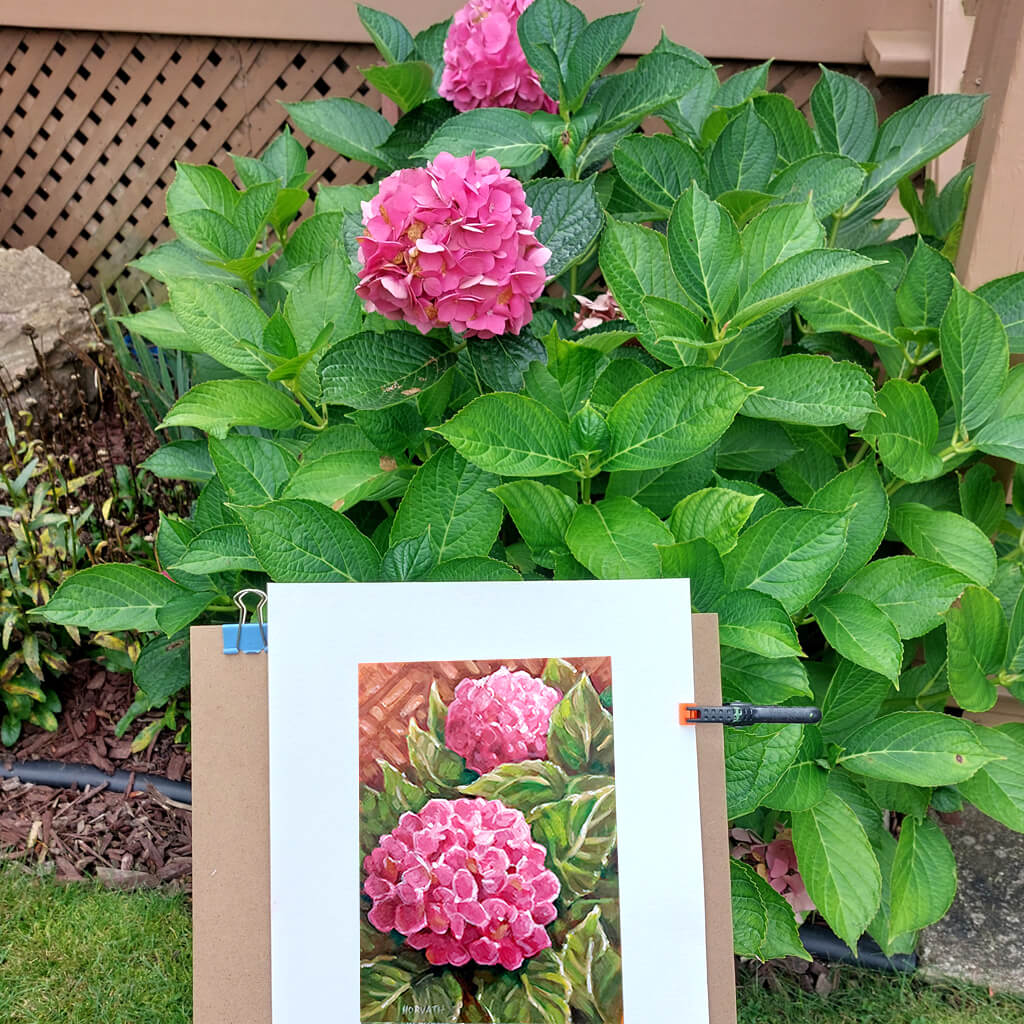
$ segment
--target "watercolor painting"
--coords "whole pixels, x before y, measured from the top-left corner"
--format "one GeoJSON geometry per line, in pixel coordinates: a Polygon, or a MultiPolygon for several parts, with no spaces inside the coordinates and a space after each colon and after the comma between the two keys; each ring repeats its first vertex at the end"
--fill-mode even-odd
{"type": "Polygon", "coordinates": [[[621,1024],[623,1014],[616,816],[611,657],[546,657],[359,665],[359,768],[360,1017],[363,1022],[534,1024],[621,1024]]]}

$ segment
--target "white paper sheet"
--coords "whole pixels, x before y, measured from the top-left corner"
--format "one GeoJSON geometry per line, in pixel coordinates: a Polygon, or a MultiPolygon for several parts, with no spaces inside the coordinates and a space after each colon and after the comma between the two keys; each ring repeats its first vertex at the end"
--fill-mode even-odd
{"type": "Polygon", "coordinates": [[[708,1021],[702,855],[694,730],[678,725],[678,703],[694,700],[688,582],[678,580],[444,584],[271,584],[269,592],[269,663],[273,1024],[306,1024],[310,1021],[359,1022],[359,915],[362,874],[358,859],[358,788],[359,760],[357,674],[360,663],[556,657],[611,656],[625,1024],[647,1024],[655,1020],[708,1021]],[[316,742],[317,724],[323,726],[323,743],[316,742]]]}

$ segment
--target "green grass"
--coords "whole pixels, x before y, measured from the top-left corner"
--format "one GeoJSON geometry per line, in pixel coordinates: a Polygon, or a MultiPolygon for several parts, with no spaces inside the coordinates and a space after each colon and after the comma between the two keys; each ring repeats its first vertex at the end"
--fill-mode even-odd
{"type": "MultiPolygon", "coordinates": [[[[14,869],[0,869],[0,1024],[189,1024],[191,1020],[191,918],[184,897],[143,890],[125,893],[85,884],[58,885],[48,879],[33,878],[14,869]]],[[[836,970],[837,988],[826,998],[805,991],[780,971],[781,991],[768,993],[747,971],[738,983],[739,1024],[1020,1024],[1024,1019],[1024,1000],[990,995],[978,988],[926,984],[913,978],[879,974],[842,966],[836,970]]]]}
{"type": "Polygon", "coordinates": [[[928,984],[914,977],[889,975],[843,966],[835,971],[837,986],[827,998],[803,991],[793,979],[780,975],[781,991],[769,992],[755,982],[751,974],[743,972],[738,982],[737,1000],[739,1024],[1020,1024],[1024,1019],[1024,1000],[1002,995],[990,996],[984,989],[952,984],[928,984]]]}
{"type": "Polygon", "coordinates": [[[184,897],[151,891],[119,892],[88,884],[59,885],[46,878],[36,879],[9,868],[0,870],[0,1023],[5,1024],[188,1024],[191,1020],[191,919],[184,897]]]}

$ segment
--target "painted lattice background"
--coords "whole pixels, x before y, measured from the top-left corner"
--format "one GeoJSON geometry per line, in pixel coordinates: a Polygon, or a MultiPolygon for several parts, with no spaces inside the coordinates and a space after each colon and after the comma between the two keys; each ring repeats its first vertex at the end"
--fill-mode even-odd
{"type": "MultiPolygon", "coordinates": [[[[451,703],[457,685],[463,678],[481,678],[504,666],[540,677],[546,663],[546,658],[520,659],[402,663],[378,663],[359,666],[360,781],[378,787],[383,783],[377,759],[385,759],[401,770],[409,765],[406,739],[410,719],[415,719],[422,728],[427,727],[427,708],[431,683],[436,680],[439,693],[445,704],[451,703]]],[[[601,691],[611,684],[611,659],[607,657],[567,657],[568,661],[578,670],[587,672],[597,689],[601,691]]]]}
{"type": "MultiPolygon", "coordinates": [[[[135,296],[141,284],[123,269],[134,258],[171,234],[164,218],[164,195],[173,177],[174,162],[213,163],[233,177],[229,151],[257,155],[284,125],[287,116],[280,102],[350,95],[380,110],[382,97],[368,87],[358,69],[376,60],[376,50],[365,45],[268,41],[87,32],[0,29],[0,244],[20,249],[34,244],[67,269],[93,302],[117,282],[127,298],[135,296]]],[[[782,63],[773,66],[768,85],[805,107],[819,71],[815,65],[782,63]]],[[[359,180],[368,169],[310,142],[310,168],[316,180],[336,185],[359,180]]],[[[882,117],[923,91],[922,83],[877,80],[866,68],[846,68],[875,91],[882,117]]],[[[727,61],[720,71],[725,77],[748,64],[727,61]]]]}

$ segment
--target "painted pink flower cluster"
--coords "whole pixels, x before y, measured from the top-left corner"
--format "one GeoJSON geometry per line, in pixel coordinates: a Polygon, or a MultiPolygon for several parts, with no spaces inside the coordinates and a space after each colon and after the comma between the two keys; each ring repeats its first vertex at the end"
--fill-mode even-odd
{"type": "Polygon", "coordinates": [[[430,964],[464,965],[471,960],[481,965],[500,965],[511,971],[521,966],[525,959],[552,945],[544,926],[556,919],[555,899],[561,887],[555,875],[544,867],[545,848],[532,840],[531,830],[522,813],[496,800],[466,799],[432,799],[417,813],[407,812],[364,861],[364,891],[374,902],[367,919],[381,932],[399,931],[413,949],[423,950],[430,964]]]}
{"type": "Polygon", "coordinates": [[[410,322],[424,334],[433,328],[447,326],[459,334],[487,338],[508,332],[516,334],[533,318],[532,304],[543,291],[550,251],[538,241],[535,233],[540,221],[528,206],[522,185],[490,157],[457,157],[442,152],[425,167],[398,170],[382,181],[377,195],[362,204],[365,233],[358,238],[360,267],[357,291],[369,311],[410,322]]]}
{"type": "Polygon", "coordinates": [[[468,768],[483,774],[500,764],[547,757],[547,737],[552,711],[561,698],[560,692],[523,671],[513,671],[503,667],[490,675],[479,679],[465,678],[456,687],[454,698],[448,708],[445,730],[445,742],[450,749],[466,758],[468,768]]]}
{"type": "Polygon", "coordinates": [[[554,113],[558,104],[544,92],[537,76],[526,60],[517,33],[518,18],[532,0],[471,0],[455,14],[444,45],[444,69],[438,93],[462,112],[481,107],[506,107],[531,112],[542,110],[554,113]]]}

